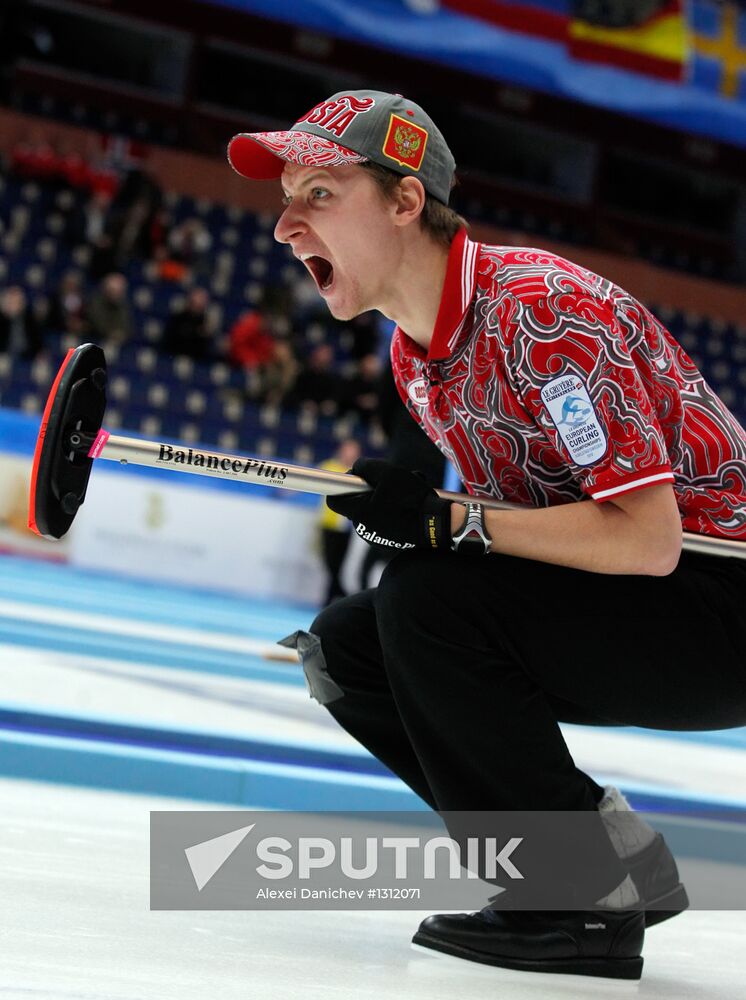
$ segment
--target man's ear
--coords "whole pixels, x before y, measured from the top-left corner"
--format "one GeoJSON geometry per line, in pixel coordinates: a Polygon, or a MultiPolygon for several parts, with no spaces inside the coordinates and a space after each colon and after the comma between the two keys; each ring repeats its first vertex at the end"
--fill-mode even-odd
{"type": "Polygon", "coordinates": [[[426,193],[421,181],[417,177],[407,176],[402,178],[396,190],[396,205],[394,219],[395,225],[404,226],[416,221],[422,213],[426,198],[426,193]]]}

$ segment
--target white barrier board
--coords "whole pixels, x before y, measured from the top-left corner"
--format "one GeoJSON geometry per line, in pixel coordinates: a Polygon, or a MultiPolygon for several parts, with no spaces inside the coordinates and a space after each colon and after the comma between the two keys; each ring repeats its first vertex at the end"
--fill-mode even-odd
{"type": "Polygon", "coordinates": [[[318,511],[315,507],[296,506],[281,499],[241,496],[239,492],[217,490],[188,484],[160,483],[151,477],[110,473],[99,466],[90,481],[86,500],[76,520],[71,542],[71,561],[78,566],[173,583],[318,604],[322,594],[323,580],[316,540],[318,511]]]}

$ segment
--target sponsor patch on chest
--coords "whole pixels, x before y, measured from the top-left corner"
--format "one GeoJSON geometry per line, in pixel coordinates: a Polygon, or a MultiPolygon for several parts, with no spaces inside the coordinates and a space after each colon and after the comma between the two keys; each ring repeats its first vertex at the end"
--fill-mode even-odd
{"type": "Polygon", "coordinates": [[[555,379],[543,386],[541,390],[541,398],[567,449],[574,463],[583,466],[590,465],[599,460],[606,452],[607,440],[605,432],[597,415],[584,382],[577,375],[566,375],[555,379]]]}
{"type": "Polygon", "coordinates": [[[423,406],[427,404],[428,400],[428,385],[426,379],[420,378],[411,382],[407,389],[408,396],[412,402],[419,406],[423,406]]]}

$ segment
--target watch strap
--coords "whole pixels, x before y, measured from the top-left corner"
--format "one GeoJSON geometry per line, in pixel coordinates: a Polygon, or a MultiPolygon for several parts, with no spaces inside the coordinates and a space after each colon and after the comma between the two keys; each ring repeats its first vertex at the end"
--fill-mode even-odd
{"type": "Polygon", "coordinates": [[[464,521],[452,537],[451,547],[453,551],[460,553],[486,555],[490,550],[492,540],[485,526],[484,508],[478,503],[467,503],[464,521]]]}

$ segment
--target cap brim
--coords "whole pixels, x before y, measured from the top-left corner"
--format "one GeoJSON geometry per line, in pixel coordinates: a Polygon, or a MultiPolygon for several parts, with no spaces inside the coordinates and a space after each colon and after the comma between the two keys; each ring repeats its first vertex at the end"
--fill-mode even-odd
{"type": "Polygon", "coordinates": [[[306,132],[290,130],[276,132],[242,133],[235,136],[228,145],[228,159],[235,172],[249,179],[266,180],[280,177],[285,162],[291,162],[303,166],[331,167],[365,162],[368,158],[329,140],[306,132]]]}

